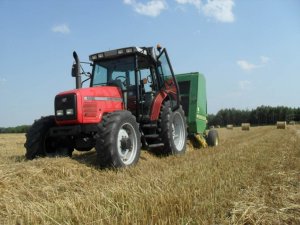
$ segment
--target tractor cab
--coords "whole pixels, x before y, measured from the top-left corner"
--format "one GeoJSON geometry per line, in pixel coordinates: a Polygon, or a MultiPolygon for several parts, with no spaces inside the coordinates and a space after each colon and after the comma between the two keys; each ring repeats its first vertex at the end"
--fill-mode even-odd
{"type": "MultiPolygon", "coordinates": [[[[179,105],[178,98],[178,88],[168,56],[166,49],[162,50],[158,47],[160,55],[156,55],[154,48],[148,48],[128,47],[130,48],[125,48],[102,52],[90,55],[89,60],[93,62],[93,66],[90,87],[113,86],[117,86],[122,93],[124,109],[128,110],[134,115],[135,115],[138,121],[145,120],[150,120],[152,113],[156,106],[153,101],[160,95],[167,95],[172,101],[174,110],[179,105]]],[[[151,119],[157,119],[153,115],[151,119]]]]}

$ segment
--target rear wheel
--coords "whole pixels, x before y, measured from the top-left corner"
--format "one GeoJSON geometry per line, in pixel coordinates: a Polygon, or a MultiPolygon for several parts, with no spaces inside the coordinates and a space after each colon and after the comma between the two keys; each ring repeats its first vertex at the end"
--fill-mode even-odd
{"type": "Polygon", "coordinates": [[[96,141],[96,149],[100,166],[105,167],[111,166],[114,167],[120,167],[129,166],[133,165],[137,163],[139,159],[141,148],[141,139],[139,130],[138,125],[134,116],[128,111],[117,111],[103,116],[102,122],[98,126],[98,137],[96,141]]]}
{"type": "Polygon", "coordinates": [[[47,116],[35,121],[28,131],[26,135],[26,141],[24,145],[26,152],[25,157],[28,159],[33,159],[37,157],[52,156],[71,156],[73,151],[73,147],[67,146],[65,141],[60,139],[49,136],[49,132],[50,128],[55,126],[55,120],[54,116],[47,116]]]}
{"type": "Polygon", "coordinates": [[[172,112],[170,103],[171,102],[167,101],[163,104],[161,111],[160,118],[160,128],[161,130],[160,135],[164,144],[164,148],[163,153],[170,154],[184,154],[186,149],[187,133],[187,129],[186,120],[184,114],[184,112],[181,105],[176,111],[172,112]]]}
{"type": "Polygon", "coordinates": [[[219,138],[217,130],[211,129],[213,130],[209,130],[207,137],[207,144],[210,146],[215,147],[213,146],[218,146],[219,144],[219,138]]]}

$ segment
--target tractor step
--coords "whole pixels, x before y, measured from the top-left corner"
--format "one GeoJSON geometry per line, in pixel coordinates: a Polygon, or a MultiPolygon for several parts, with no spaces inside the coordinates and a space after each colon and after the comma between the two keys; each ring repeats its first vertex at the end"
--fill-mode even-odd
{"type": "Polygon", "coordinates": [[[157,128],[157,124],[151,123],[146,123],[148,124],[143,124],[142,127],[145,128],[157,128]]]}
{"type": "Polygon", "coordinates": [[[148,145],[148,148],[152,149],[150,148],[155,148],[164,147],[164,144],[162,143],[155,143],[157,144],[152,144],[148,145]]]}
{"type": "Polygon", "coordinates": [[[147,134],[143,136],[147,139],[155,139],[159,138],[159,134],[147,134]]]}

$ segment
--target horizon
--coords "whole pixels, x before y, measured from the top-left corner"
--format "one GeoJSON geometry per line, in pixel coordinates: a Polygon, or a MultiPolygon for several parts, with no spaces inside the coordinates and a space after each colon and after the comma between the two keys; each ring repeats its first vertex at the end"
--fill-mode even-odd
{"type": "MultiPolygon", "coordinates": [[[[263,105],[259,106],[255,107],[257,108],[249,109],[243,109],[231,108],[227,108],[221,109],[217,112],[212,114],[210,113],[207,114],[207,116],[216,116],[220,111],[225,110],[234,110],[244,112],[249,112],[254,111],[261,107],[266,107],[277,108],[282,107],[294,110],[300,110],[300,107],[295,107],[279,106],[274,106],[263,105]]],[[[5,127],[1,126],[0,127],[1,128],[13,128],[25,126],[30,126],[33,124],[17,124],[19,125],[5,127]]],[[[289,121],[294,121],[298,122],[300,120],[296,120],[292,119],[294,120],[286,120],[289,121]]],[[[300,114],[292,114],[295,116],[300,116],[300,114]]]]}

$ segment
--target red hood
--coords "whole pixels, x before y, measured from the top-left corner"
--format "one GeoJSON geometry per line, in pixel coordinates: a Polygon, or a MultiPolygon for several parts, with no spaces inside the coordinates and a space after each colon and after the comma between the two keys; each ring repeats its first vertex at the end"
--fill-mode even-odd
{"type": "Polygon", "coordinates": [[[61,92],[57,95],[62,95],[75,93],[79,98],[79,96],[86,97],[90,96],[99,97],[117,97],[121,98],[122,96],[122,94],[119,88],[118,87],[108,86],[97,86],[99,87],[95,87],[76,89],[71,90],[67,91],[61,92]]]}
{"type": "Polygon", "coordinates": [[[59,93],[57,96],[72,94],[76,94],[76,119],[66,120],[56,120],[57,124],[61,125],[72,124],[100,123],[104,114],[118,110],[123,110],[124,108],[123,98],[121,90],[117,87],[111,86],[99,86],[97,87],[75,89],[59,93]]]}

